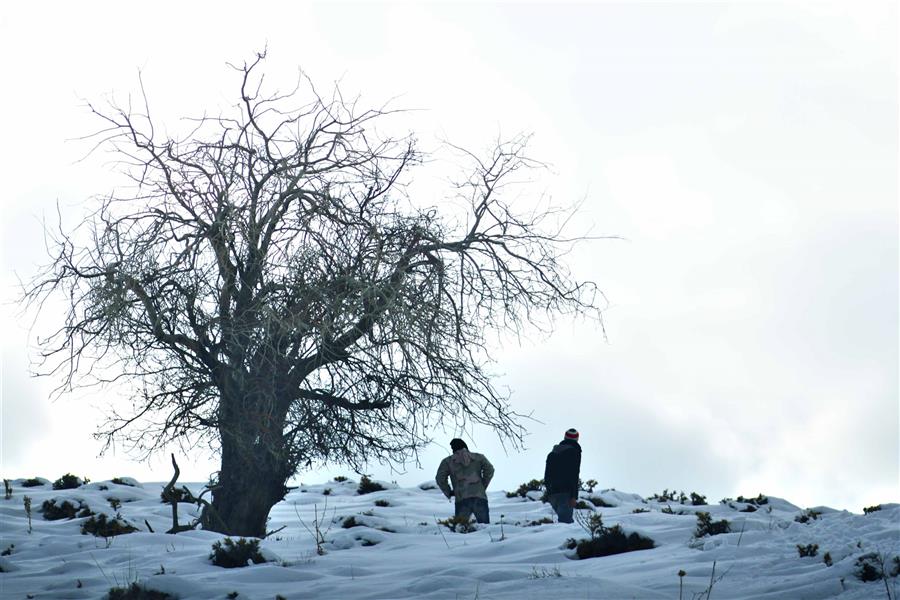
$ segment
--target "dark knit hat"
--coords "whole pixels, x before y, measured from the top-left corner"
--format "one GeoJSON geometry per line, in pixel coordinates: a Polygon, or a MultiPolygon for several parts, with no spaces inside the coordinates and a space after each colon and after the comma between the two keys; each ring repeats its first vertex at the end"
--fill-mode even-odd
{"type": "Polygon", "coordinates": [[[577,441],[579,438],[579,433],[575,428],[571,428],[566,431],[564,435],[564,439],[577,441]]]}
{"type": "Polygon", "coordinates": [[[458,438],[455,438],[450,441],[450,446],[453,452],[455,452],[461,449],[468,449],[467,444],[463,440],[458,438]]]}

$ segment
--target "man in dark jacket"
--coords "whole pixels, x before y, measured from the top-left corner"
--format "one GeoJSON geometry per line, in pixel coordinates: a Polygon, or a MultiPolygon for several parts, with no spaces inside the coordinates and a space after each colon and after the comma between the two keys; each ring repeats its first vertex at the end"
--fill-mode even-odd
{"type": "Polygon", "coordinates": [[[558,516],[559,522],[568,523],[573,523],[573,511],[577,502],[582,449],[578,443],[579,432],[572,428],[565,432],[564,439],[554,447],[547,457],[544,478],[545,486],[549,496],[549,502],[558,516]]]}

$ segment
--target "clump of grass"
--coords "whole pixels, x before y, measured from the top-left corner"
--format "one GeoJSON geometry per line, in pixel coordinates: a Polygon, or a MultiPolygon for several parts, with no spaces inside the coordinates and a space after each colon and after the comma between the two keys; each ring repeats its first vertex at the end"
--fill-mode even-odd
{"type": "Polygon", "coordinates": [[[863,508],[863,511],[866,515],[882,510],[882,506],[883,505],[880,504],[871,506],[863,508]]]}
{"type": "Polygon", "coordinates": [[[360,480],[357,490],[358,495],[362,495],[385,490],[386,488],[380,484],[370,479],[368,475],[363,475],[360,480]]]}
{"type": "Polygon", "coordinates": [[[706,512],[700,511],[696,513],[697,519],[697,523],[694,535],[695,538],[700,538],[709,535],[717,535],[730,532],[730,523],[726,520],[712,521],[710,513],[706,512]]]}
{"type": "Polygon", "coordinates": [[[213,565],[225,568],[236,568],[248,566],[251,561],[255,564],[267,562],[259,551],[259,540],[252,538],[240,538],[236,541],[227,536],[224,540],[215,542],[212,546],[212,551],[209,557],[213,565]]]}
{"type": "Polygon", "coordinates": [[[375,506],[382,507],[388,507],[390,506],[390,502],[386,500],[382,499],[379,499],[374,502],[375,506]]]}
{"type": "Polygon", "coordinates": [[[554,566],[551,570],[544,567],[538,568],[537,566],[533,566],[531,575],[527,578],[534,580],[536,579],[553,578],[563,577],[558,566],[554,566]]]}
{"type": "Polygon", "coordinates": [[[31,487],[36,487],[45,485],[45,482],[37,478],[30,478],[23,481],[21,485],[26,488],[31,487]]]}
{"type": "Polygon", "coordinates": [[[127,486],[131,487],[135,487],[133,483],[129,480],[124,478],[116,477],[110,481],[114,484],[127,486]]]}
{"type": "Polygon", "coordinates": [[[340,483],[347,482],[348,478],[346,476],[338,475],[339,476],[335,476],[333,480],[336,482],[340,483]]]}
{"type": "Polygon", "coordinates": [[[173,596],[167,593],[155,590],[149,589],[134,581],[129,587],[115,587],[111,588],[106,596],[107,600],[174,600],[173,596]]]}
{"type": "Polygon", "coordinates": [[[797,544],[796,547],[798,551],[799,557],[813,557],[817,556],[818,552],[818,544],[808,544],[804,546],[797,544]]]}

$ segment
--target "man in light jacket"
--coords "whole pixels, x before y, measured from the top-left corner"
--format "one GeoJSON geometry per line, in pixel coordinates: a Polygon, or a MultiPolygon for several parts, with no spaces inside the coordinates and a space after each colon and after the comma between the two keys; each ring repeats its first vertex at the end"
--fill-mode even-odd
{"type": "Polygon", "coordinates": [[[486,490],[494,474],[494,468],[484,455],[469,451],[466,443],[462,439],[455,438],[449,442],[453,453],[440,463],[436,476],[436,483],[447,498],[455,498],[455,516],[468,519],[473,512],[478,523],[489,523],[489,508],[486,494],[486,490]]]}

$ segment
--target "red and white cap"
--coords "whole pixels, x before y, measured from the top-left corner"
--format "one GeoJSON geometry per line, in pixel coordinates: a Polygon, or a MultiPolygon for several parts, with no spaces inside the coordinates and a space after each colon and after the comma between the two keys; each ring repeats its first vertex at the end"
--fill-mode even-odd
{"type": "Polygon", "coordinates": [[[577,441],[579,438],[579,433],[575,428],[570,428],[565,432],[564,439],[577,441]]]}

